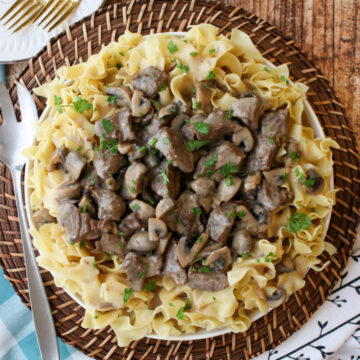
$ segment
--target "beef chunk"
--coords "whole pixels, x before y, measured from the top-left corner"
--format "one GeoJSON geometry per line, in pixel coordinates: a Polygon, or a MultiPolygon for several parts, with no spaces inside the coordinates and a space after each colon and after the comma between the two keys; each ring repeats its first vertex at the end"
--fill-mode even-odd
{"type": "Polygon", "coordinates": [[[143,262],[143,258],[139,255],[133,252],[129,252],[125,257],[124,261],[122,265],[122,270],[125,271],[127,279],[131,286],[132,290],[139,291],[143,290],[144,280],[146,272],[146,268],[143,262]]]}
{"type": "Polygon", "coordinates": [[[167,160],[171,161],[174,166],[180,168],[180,170],[186,173],[192,172],[194,168],[194,155],[190,152],[186,150],[183,137],[182,137],[181,133],[174,129],[167,127],[163,127],[159,132],[157,137],[156,148],[165,156],[167,160]]]}
{"type": "Polygon", "coordinates": [[[135,199],[137,196],[144,188],[146,177],[147,169],[145,165],[139,162],[133,162],[127,169],[125,173],[125,186],[127,191],[132,199],[135,199]]]}
{"type": "Polygon", "coordinates": [[[222,244],[225,244],[231,232],[234,222],[234,217],[228,215],[233,211],[234,211],[233,207],[229,204],[222,204],[213,210],[210,214],[207,225],[207,233],[209,234],[210,238],[222,244]]]}
{"type": "Polygon", "coordinates": [[[149,66],[139,71],[134,77],[133,80],[133,84],[135,88],[143,92],[147,98],[151,98],[155,97],[159,91],[160,87],[166,79],[166,74],[162,71],[153,66],[149,66]]]}
{"type": "Polygon", "coordinates": [[[177,255],[177,244],[173,239],[169,244],[166,252],[164,256],[164,261],[162,273],[163,275],[171,277],[176,283],[181,285],[185,284],[187,280],[187,276],[185,271],[180,265],[177,255]]]}
{"type": "Polygon", "coordinates": [[[73,180],[75,181],[79,178],[82,171],[86,164],[86,159],[79,154],[80,153],[76,151],[72,151],[66,156],[64,166],[67,172],[69,172],[73,180]]]}
{"type": "Polygon", "coordinates": [[[98,207],[98,218],[101,220],[112,220],[119,221],[121,217],[125,210],[125,204],[123,200],[120,196],[113,192],[109,190],[101,189],[96,189],[92,191],[92,195],[98,207]]]}
{"type": "Polygon", "coordinates": [[[269,170],[271,167],[278,147],[276,143],[270,140],[268,136],[263,135],[259,135],[257,141],[256,147],[250,155],[247,164],[247,169],[250,171],[260,171],[269,170]]]}
{"type": "Polygon", "coordinates": [[[289,112],[287,108],[286,109],[282,109],[266,113],[261,120],[261,133],[269,138],[275,139],[273,141],[278,141],[282,138],[286,136],[288,129],[288,120],[289,112]]]}
{"type": "Polygon", "coordinates": [[[206,273],[202,272],[198,272],[194,266],[190,266],[188,272],[188,280],[187,284],[192,288],[204,291],[219,291],[224,289],[229,286],[228,280],[227,279],[227,275],[221,272],[220,273],[213,271],[206,273]]]}
{"type": "Polygon", "coordinates": [[[160,163],[160,165],[153,170],[151,176],[152,180],[151,185],[152,190],[159,196],[164,198],[166,197],[175,198],[178,196],[180,189],[180,177],[181,175],[180,170],[171,165],[165,160],[160,163]]]}
{"type": "Polygon", "coordinates": [[[116,174],[124,163],[124,157],[120,154],[114,154],[109,150],[101,150],[101,152],[96,152],[94,157],[93,164],[96,170],[98,176],[104,179],[106,179],[116,174]]]}
{"type": "Polygon", "coordinates": [[[120,258],[124,258],[125,254],[125,245],[121,238],[115,235],[111,234],[105,234],[103,235],[102,235],[100,240],[101,250],[106,253],[111,253],[116,255],[120,257],[120,258]]]}
{"type": "Polygon", "coordinates": [[[249,97],[244,97],[237,100],[233,103],[231,107],[232,111],[232,116],[239,119],[254,132],[258,129],[258,123],[260,112],[260,103],[259,99],[255,96],[251,96],[249,97]]]}
{"type": "Polygon", "coordinates": [[[141,229],[142,225],[135,213],[131,213],[121,220],[121,221],[118,227],[119,231],[126,237],[128,237],[135,233],[137,230],[141,229]]]}

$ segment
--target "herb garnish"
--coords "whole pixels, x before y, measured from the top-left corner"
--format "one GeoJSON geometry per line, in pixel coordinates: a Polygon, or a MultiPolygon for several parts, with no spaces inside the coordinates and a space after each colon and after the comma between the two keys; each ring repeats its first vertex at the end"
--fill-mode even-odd
{"type": "Polygon", "coordinates": [[[214,154],[209,160],[204,163],[206,164],[204,164],[206,168],[212,167],[217,159],[217,154],[214,154]]]}
{"type": "Polygon", "coordinates": [[[164,184],[168,184],[170,182],[166,172],[166,170],[163,170],[160,175],[162,176],[164,183],[164,184]]]}
{"type": "Polygon", "coordinates": [[[203,146],[209,143],[209,140],[192,140],[194,141],[189,141],[185,142],[185,147],[188,151],[193,152],[198,150],[203,146]]]}
{"type": "Polygon", "coordinates": [[[129,300],[133,292],[134,291],[130,288],[125,288],[123,300],[123,303],[126,304],[129,300]]]}
{"type": "Polygon", "coordinates": [[[228,162],[221,168],[220,173],[221,176],[226,176],[232,173],[237,173],[239,172],[239,168],[238,167],[235,163],[231,162],[228,162]]]}
{"type": "Polygon", "coordinates": [[[110,104],[114,104],[114,103],[118,96],[116,95],[112,95],[114,96],[108,96],[107,98],[107,102],[110,104]]]}
{"type": "Polygon", "coordinates": [[[155,288],[155,282],[151,280],[152,281],[150,281],[146,284],[144,286],[144,290],[149,291],[153,291],[155,288]]]}
{"type": "Polygon", "coordinates": [[[192,306],[190,301],[187,297],[185,304],[185,306],[181,307],[178,311],[176,315],[176,317],[180,320],[184,320],[184,313],[186,310],[190,310],[192,306]]]}
{"type": "Polygon", "coordinates": [[[167,47],[170,53],[170,54],[174,54],[177,50],[178,52],[178,47],[173,41],[172,39],[168,44],[168,47],[167,47]]]}
{"type": "Polygon", "coordinates": [[[301,213],[297,211],[289,218],[288,217],[288,222],[286,228],[287,231],[292,232],[297,232],[301,230],[306,230],[311,224],[311,218],[307,215],[305,213],[301,213]]]}
{"type": "Polygon", "coordinates": [[[114,130],[114,126],[112,122],[109,120],[105,118],[102,119],[102,124],[106,132],[106,133],[110,133],[114,130]]]}
{"type": "Polygon", "coordinates": [[[210,127],[209,125],[201,121],[202,122],[196,122],[194,123],[194,127],[196,130],[198,132],[202,134],[208,134],[210,127]]]}
{"type": "Polygon", "coordinates": [[[214,70],[210,70],[206,78],[206,80],[210,80],[215,78],[216,76],[216,72],[215,74],[214,70]]]}

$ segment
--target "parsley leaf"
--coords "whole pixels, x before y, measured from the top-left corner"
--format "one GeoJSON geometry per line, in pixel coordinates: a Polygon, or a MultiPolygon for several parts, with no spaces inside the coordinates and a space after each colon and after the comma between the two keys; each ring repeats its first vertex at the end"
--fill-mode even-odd
{"type": "Polygon", "coordinates": [[[202,134],[208,134],[210,127],[209,125],[201,121],[202,122],[195,122],[194,127],[196,130],[198,132],[202,134]]]}
{"type": "Polygon", "coordinates": [[[210,178],[211,178],[211,177],[216,171],[217,170],[207,169],[206,172],[207,177],[210,178]]]}
{"type": "Polygon", "coordinates": [[[240,210],[242,211],[238,211],[237,214],[239,217],[240,218],[244,218],[246,215],[247,214],[245,210],[240,210]]]}
{"type": "Polygon", "coordinates": [[[310,176],[307,180],[303,181],[303,183],[302,184],[308,188],[310,188],[314,186],[316,181],[315,178],[310,176]]]}
{"type": "Polygon", "coordinates": [[[126,304],[129,300],[133,292],[134,291],[130,288],[125,288],[123,300],[123,303],[126,304]]]}
{"type": "Polygon", "coordinates": [[[217,159],[217,154],[214,154],[209,160],[204,163],[206,164],[204,164],[206,168],[212,167],[217,159]]]}
{"type": "Polygon", "coordinates": [[[287,80],[285,76],[286,75],[282,75],[278,78],[280,78],[280,80],[286,82],[287,80]]]}
{"type": "Polygon", "coordinates": [[[269,137],[268,139],[271,144],[274,144],[275,142],[273,137],[269,137]]]}
{"type": "Polygon", "coordinates": [[[59,114],[60,112],[60,114],[63,113],[62,106],[60,105],[62,101],[62,98],[57,96],[58,95],[54,95],[54,103],[59,114]]]}
{"type": "Polygon", "coordinates": [[[212,70],[210,70],[206,78],[206,80],[210,80],[215,78],[216,77],[216,73],[212,70]]]}
{"type": "Polygon", "coordinates": [[[140,210],[141,208],[139,204],[137,203],[134,204],[130,207],[134,210],[140,210]]]}
{"type": "Polygon", "coordinates": [[[178,47],[173,41],[172,39],[168,44],[168,47],[167,47],[170,53],[170,54],[174,54],[177,50],[178,52],[178,47]]]}
{"type": "Polygon", "coordinates": [[[203,238],[201,236],[197,238],[199,239],[195,240],[200,243],[201,243],[203,242],[203,238]]]}
{"type": "Polygon", "coordinates": [[[157,141],[158,140],[154,137],[149,141],[149,145],[152,147],[155,147],[155,145],[157,141]]]}
{"type": "Polygon", "coordinates": [[[166,85],[164,80],[163,80],[160,85],[159,91],[162,92],[166,90],[167,89],[167,85],[166,85]]]}
{"type": "Polygon", "coordinates": [[[287,176],[286,173],[283,173],[280,177],[281,180],[285,182],[287,180],[287,176]]]}
{"type": "Polygon", "coordinates": [[[144,290],[149,291],[153,291],[155,288],[155,282],[151,280],[152,281],[150,281],[146,284],[144,286],[144,290]]]}
{"type": "Polygon", "coordinates": [[[114,104],[114,103],[118,96],[116,95],[112,95],[114,96],[108,96],[107,98],[107,102],[110,104],[114,104]]]}
{"type": "Polygon", "coordinates": [[[196,109],[200,109],[202,104],[200,103],[202,102],[195,102],[194,105],[195,110],[196,109]]]}
{"type": "Polygon", "coordinates": [[[160,175],[162,176],[164,183],[164,184],[168,184],[170,182],[166,172],[166,170],[163,170],[160,175]]]}
{"type": "Polygon", "coordinates": [[[94,261],[93,266],[95,269],[99,269],[97,263],[95,262],[94,261]]]}
{"type": "Polygon", "coordinates": [[[211,55],[215,53],[216,51],[216,49],[209,49],[209,54],[211,55]]]}
{"type": "Polygon", "coordinates": [[[247,259],[249,257],[250,253],[249,251],[242,253],[241,256],[243,259],[247,259]]]}
{"type": "Polygon", "coordinates": [[[297,153],[298,152],[292,151],[289,156],[290,156],[290,157],[296,164],[299,160],[299,157],[297,153]]]}
{"type": "Polygon", "coordinates": [[[238,167],[235,163],[231,162],[228,162],[221,168],[220,173],[221,176],[226,176],[232,173],[237,173],[239,172],[239,168],[238,167]]]}
{"type": "Polygon", "coordinates": [[[190,301],[187,297],[185,304],[185,306],[181,307],[178,311],[176,315],[176,317],[180,320],[184,320],[184,313],[186,310],[190,310],[192,306],[190,301]]]}
{"type": "Polygon", "coordinates": [[[230,121],[233,115],[233,111],[231,108],[226,115],[226,119],[229,121],[230,121]]]}
{"type": "Polygon", "coordinates": [[[232,175],[228,175],[225,180],[226,185],[229,186],[234,186],[235,184],[234,180],[233,179],[232,175]]]}
{"type": "Polygon", "coordinates": [[[297,232],[301,230],[306,230],[311,224],[311,218],[307,215],[305,213],[301,213],[297,211],[289,218],[288,217],[288,222],[286,228],[287,231],[292,232],[297,232]]]}
{"type": "Polygon", "coordinates": [[[105,118],[102,119],[102,124],[104,128],[107,133],[111,133],[114,129],[114,127],[113,123],[109,120],[105,118]]]}
{"type": "Polygon", "coordinates": [[[201,209],[197,207],[193,207],[195,208],[192,208],[192,212],[194,216],[200,215],[202,211],[201,210],[201,209]]]}
{"type": "Polygon", "coordinates": [[[92,106],[88,101],[79,97],[77,97],[72,103],[72,105],[76,111],[82,114],[84,111],[88,110],[93,107],[92,106]]]}
{"type": "Polygon", "coordinates": [[[163,142],[165,145],[169,145],[169,140],[166,136],[163,140],[163,142]]]}
{"type": "Polygon", "coordinates": [[[209,140],[192,140],[194,141],[189,141],[185,142],[185,147],[188,151],[193,152],[200,149],[203,146],[209,143],[209,140]]]}
{"type": "Polygon", "coordinates": [[[265,65],[264,70],[269,73],[272,71],[267,67],[265,65]]]}
{"type": "Polygon", "coordinates": [[[211,272],[211,268],[208,266],[201,266],[198,271],[202,273],[207,273],[211,272]]]}
{"type": "Polygon", "coordinates": [[[180,69],[182,72],[187,73],[190,69],[188,65],[184,65],[180,62],[178,62],[176,68],[180,69]]]}
{"type": "Polygon", "coordinates": [[[194,51],[189,53],[191,54],[190,55],[193,57],[194,57],[199,54],[197,53],[199,52],[194,51]]]}

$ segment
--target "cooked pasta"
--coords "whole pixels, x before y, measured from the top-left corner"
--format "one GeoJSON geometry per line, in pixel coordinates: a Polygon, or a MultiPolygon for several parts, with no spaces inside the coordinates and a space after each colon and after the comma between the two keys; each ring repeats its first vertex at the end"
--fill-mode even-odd
{"type": "MultiPolygon", "coordinates": [[[[329,138],[315,138],[313,129],[303,124],[307,85],[289,82],[289,71],[286,65],[270,67],[247,35],[239,30],[233,30],[230,38],[217,34],[218,28],[203,23],[180,36],[161,34],[146,36],[127,32],[83,63],[58,69],[56,78],[34,90],[37,95],[46,97],[49,110],[43,121],[36,125],[36,144],[23,152],[30,160],[27,187],[30,193],[30,204],[33,211],[47,209],[52,217],[58,216],[59,203],[53,193],[66,181],[66,175],[60,168],[49,172],[49,165],[54,151],[62,146],[72,151],[77,151],[89,162],[94,159],[95,122],[105,117],[112,110],[103,85],[132,87],[132,78],[142,69],[153,66],[167,73],[169,86],[159,93],[159,103],[162,108],[178,100],[191,105],[194,84],[205,80],[211,73],[218,86],[210,89],[211,106],[227,112],[240,94],[250,90],[268,101],[272,110],[286,107],[289,111],[288,137],[297,142],[302,156],[293,159],[295,163],[282,187],[294,193],[294,199],[271,212],[271,222],[266,236],[257,240],[251,251],[245,256],[238,256],[227,273],[229,286],[219,291],[205,291],[191,288],[188,284],[179,285],[169,276],[154,276],[155,289],[129,292],[129,285],[119,257],[90,253],[84,244],[73,244],[68,241],[64,227],[55,221],[31,229],[35,245],[40,251],[38,263],[53,274],[56,285],[65,289],[84,304],[86,312],[82,327],[98,329],[110,325],[116,333],[119,345],[124,346],[151,333],[163,337],[177,336],[186,333],[193,333],[202,329],[209,330],[225,326],[234,332],[244,332],[250,327],[252,316],[259,312],[266,313],[271,305],[267,300],[280,288],[284,290],[286,298],[304,286],[307,269],[323,270],[319,256],[325,251],[332,254],[336,249],[324,240],[326,229],[325,221],[335,203],[336,192],[331,185],[333,167],[331,147],[338,148],[337,144],[329,138]],[[324,186],[320,194],[307,194],[300,177],[312,168],[324,178],[324,186]],[[294,217],[294,210],[308,219],[308,225],[294,230],[289,223],[294,217]],[[295,265],[289,272],[278,272],[278,266],[286,258],[295,265]],[[79,98],[85,100],[89,106],[78,109],[73,105],[79,98]],[[169,42],[175,46],[176,52],[169,51],[169,42]]],[[[287,151],[284,144],[277,152],[276,159],[280,161],[287,151]]]]}

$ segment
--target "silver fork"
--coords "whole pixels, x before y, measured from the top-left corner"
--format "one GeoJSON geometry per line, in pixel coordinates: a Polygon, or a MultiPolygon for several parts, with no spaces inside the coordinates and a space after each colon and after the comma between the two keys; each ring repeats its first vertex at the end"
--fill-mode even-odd
{"type": "Polygon", "coordinates": [[[36,262],[35,255],[33,250],[30,236],[28,232],[26,218],[22,198],[21,175],[25,163],[25,159],[21,153],[21,150],[32,145],[34,140],[35,132],[34,124],[38,118],[35,104],[30,93],[24,86],[19,83],[17,87],[18,95],[22,116],[22,122],[17,121],[11,99],[4,85],[0,81],[0,104],[3,116],[3,123],[0,127],[0,159],[10,170],[12,178],[21,233],[30,300],[40,352],[43,360],[58,360],[59,356],[57,340],[52,316],[42,279],[36,262]]]}

